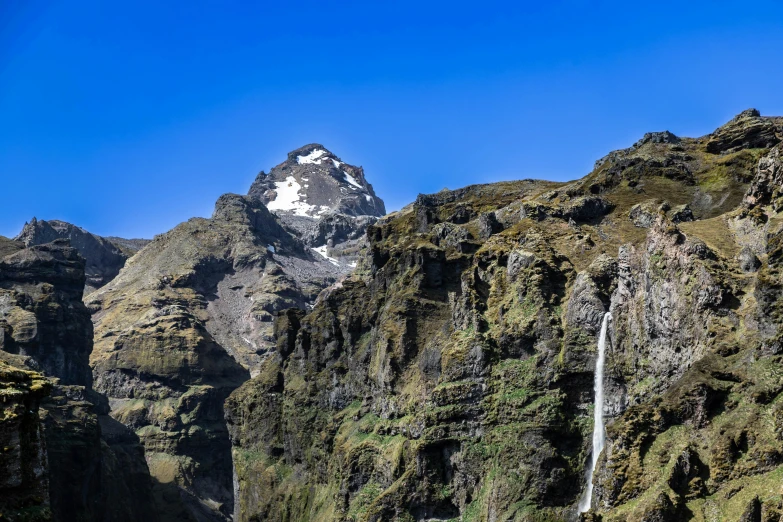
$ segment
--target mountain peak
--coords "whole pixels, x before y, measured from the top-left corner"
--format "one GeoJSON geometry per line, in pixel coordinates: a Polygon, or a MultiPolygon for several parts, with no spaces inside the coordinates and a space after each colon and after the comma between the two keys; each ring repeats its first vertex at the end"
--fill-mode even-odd
{"type": "Polygon", "coordinates": [[[305,164],[309,163],[316,164],[321,164],[324,160],[331,159],[336,159],[336,156],[322,145],[317,143],[311,143],[288,153],[288,161],[298,164],[305,164]]]}
{"type": "Polygon", "coordinates": [[[286,161],[273,168],[269,173],[261,172],[251,186],[248,195],[260,199],[270,211],[280,215],[317,219],[328,213],[333,212],[356,216],[381,216],[385,214],[384,202],[376,196],[371,185],[366,181],[363,168],[346,163],[319,143],[311,143],[288,153],[286,161]]]}

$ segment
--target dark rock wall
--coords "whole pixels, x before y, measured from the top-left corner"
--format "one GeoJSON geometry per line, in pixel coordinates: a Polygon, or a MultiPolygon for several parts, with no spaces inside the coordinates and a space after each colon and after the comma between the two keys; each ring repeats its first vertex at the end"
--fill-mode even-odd
{"type": "Polygon", "coordinates": [[[59,378],[62,383],[91,387],[92,375],[89,368],[89,356],[92,349],[93,330],[88,311],[81,300],[84,279],[84,261],[75,249],[71,248],[65,242],[35,246],[19,251],[0,260],[0,350],[30,357],[35,361],[45,375],[59,378]]]}
{"type": "Polygon", "coordinates": [[[123,427],[109,426],[107,399],[91,390],[92,376],[88,360],[92,347],[92,326],[87,309],[81,301],[84,279],[84,260],[63,239],[53,243],[35,246],[15,252],[0,259],[0,361],[0,386],[2,390],[4,414],[0,419],[3,452],[0,458],[0,476],[8,477],[0,487],[0,512],[11,520],[94,521],[157,520],[157,509],[152,494],[152,484],[142,448],[134,434],[123,427]]]}
{"type": "Polygon", "coordinates": [[[20,519],[34,521],[51,520],[48,495],[49,491],[48,468],[45,439],[38,411],[41,402],[51,389],[51,383],[39,373],[17,367],[0,360],[0,450],[0,513],[10,520],[20,519]]]}

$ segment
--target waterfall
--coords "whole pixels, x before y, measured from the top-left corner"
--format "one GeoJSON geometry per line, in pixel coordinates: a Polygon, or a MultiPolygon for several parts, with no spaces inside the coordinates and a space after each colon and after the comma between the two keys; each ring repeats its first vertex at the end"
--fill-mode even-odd
{"type": "Polygon", "coordinates": [[[607,329],[611,314],[607,312],[603,317],[598,344],[598,351],[594,379],[594,425],[592,439],[592,452],[590,465],[587,474],[587,487],[578,507],[579,512],[586,512],[591,508],[593,488],[593,475],[600,455],[604,448],[605,442],[605,430],[603,414],[604,404],[604,390],[603,383],[607,329]]]}

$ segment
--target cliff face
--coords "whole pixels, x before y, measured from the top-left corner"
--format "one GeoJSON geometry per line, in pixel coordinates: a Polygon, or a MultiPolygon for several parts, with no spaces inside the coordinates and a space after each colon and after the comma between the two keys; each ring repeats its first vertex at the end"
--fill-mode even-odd
{"type": "Polygon", "coordinates": [[[687,520],[768,521],[783,519],[780,484],[783,473],[783,316],[781,263],[783,259],[783,118],[765,118],[750,109],[702,138],[680,138],[668,132],[649,133],[630,148],[610,153],[585,178],[567,183],[528,180],[473,186],[419,197],[411,206],[387,216],[360,168],[348,165],[319,145],[308,145],[256,180],[248,195],[223,195],[210,219],[192,219],[149,243],[110,281],[81,302],[87,263],[65,240],[33,246],[0,237],[0,515],[11,520],[112,520],[431,521],[687,520]],[[596,470],[591,512],[577,514],[591,451],[597,335],[605,312],[611,312],[605,370],[607,441],[596,470]]]}
{"type": "Polygon", "coordinates": [[[213,219],[193,219],[156,239],[129,262],[118,278],[90,296],[88,304],[94,313],[96,340],[91,360],[97,389],[109,396],[113,418],[135,431],[144,443],[151,472],[157,481],[156,494],[159,502],[168,506],[164,518],[225,519],[230,511],[232,473],[222,403],[230,392],[250,377],[250,371],[267,350],[269,313],[276,307],[303,306],[308,298],[284,272],[271,250],[304,254],[304,248],[294,244],[264,207],[241,196],[226,196],[219,201],[213,219]]]}
{"type": "MultiPolygon", "coordinates": [[[[133,430],[144,444],[159,503],[167,505],[163,519],[229,520],[234,508],[233,468],[223,403],[230,393],[259,371],[266,357],[277,347],[272,323],[276,312],[290,308],[306,309],[312,307],[320,291],[351,269],[348,260],[357,258],[355,252],[339,261],[327,258],[326,235],[333,240],[331,246],[350,243],[355,251],[362,247],[364,229],[376,219],[370,216],[346,215],[335,212],[359,197],[363,202],[354,209],[359,214],[369,203],[364,193],[345,196],[340,189],[343,183],[328,173],[275,167],[265,181],[282,184],[275,194],[260,194],[258,180],[247,195],[226,194],[218,199],[211,219],[194,218],[155,239],[131,259],[115,279],[86,298],[95,324],[95,348],[90,357],[96,389],[109,396],[112,418],[133,430]],[[309,183],[335,189],[297,192],[293,182],[278,179],[277,171],[307,184],[300,176],[309,171],[309,183]],[[324,251],[313,250],[305,239],[307,227],[318,228],[324,251]],[[290,210],[264,205],[277,197],[297,202],[290,210]],[[291,211],[300,208],[319,209],[318,218],[291,211]]],[[[360,170],[351,170],[364,185],[363,191],[371,191],[360,170]]],[[[376,198],[371,201],[382,208],[382,202],[376,198]]]]}
{"type": "Polygon", "coordinates": [[[140,239],[130,240],[119,238],[104,238],[88,232],[81,228],[66,222],[56,220],[46,221],[33,218],[23,229],[15,239],[28,246],[47,244],[59,239],[67,239],[72,247],[76,249],[86,261],[85,270],[86,278],[84,286],[85,295],[106,284],[118,274],[128,258],[143,247],[149,241],[140,239]]]}
{"type": "Polygon", "coordinates": [[[92,380],[89,364],[89,357],[92,346],[93,330],[88,311],[81,301],[82,291],[84,284],[84,259],[80,257],[76,250],[68,247],[66,242],[42,245],[17,251],[0,260],[0,351],[32,357],[45,375],[56,377],[64,384],[90,387],[92,380]]]}
{"type": "Polygon", "coordinates": [[[18,368],[0,360],[0,445],[3,449],[0,459],[0,513],[11,520],[25,516],[24,520],[51,520],[51,514],[48,505],[48,490],[47,463],[43,431],[38,412],[41,401],[50,391],[51,383],[38,373],[18,368]]]}
{"type": "Polygon", "coordinates": [[[0,499],[0,513],[10,520],[95,520],[116,521],[142,519],[157,520],[150,476],[138,438],[125,427],[112,425],[105,398],[92,391],[88,358],[92,348],[92,327],[88,310],[81,301],[84,279],[84,260],[63,239],[53,243],[26,248],[17,248],[0,259],[0,396],[2,400],[0,422],[0,499]]]}
{"type": "Polygon", "coordinates": [[[611,310],[606,375],[607,445],[596,472],[593,510],[583,518],[610,520],[777,520],[781,515],[779,476],[783,473],[779,411],[783,381],[780,377],[779,254],[783,223],[778,213],[782,120],[747,111],[706,137],[693,139],[651,132],[631,148],[609,154],[583,179],[569,183],[526,181],[477,186],[420,197],[414,204],[368,228],[369,246],[354,276],[324,291],[311,313],[290,311],[276,318],[276,345],[252,379],[230,395],[226,407],[236,478],[235,520],[435,520],[492,521],[575,520],[590,455],[596,339],[604,313],[611,310]]]}

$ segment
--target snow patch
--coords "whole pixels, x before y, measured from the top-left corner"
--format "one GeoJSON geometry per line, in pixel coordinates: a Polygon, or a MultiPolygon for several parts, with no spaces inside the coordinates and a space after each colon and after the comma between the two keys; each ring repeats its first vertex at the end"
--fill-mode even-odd
{"type": "Polygon", "coordinates": [[[322,149],[315,149],[310,153],[304,156],[297,156],[297,164],[316,164],[320,165],[323,160],[318,158],[328,153],[322,149]]]}
{"type": "Polygon", "coordinates": [[[270,253],[275,254],[276,252],[276,250],[274,246],[270,244],[271,245],[267,245],[267,249],[270,253]]]}
{"type": "Polygon", "coordinates": [[[365,198],[368,202],[372,202],[373,200],[371,196],[370,195],[366,195],[364,196],[365,198]]]}
{"type": "Polygon", "coordinates": [[[354,186],[360,189],[363,189],[362,185],[360,185],[356,179],[345,171],[343,171],[345,181],[354,186]]]}
{"type": "Polygon", "coordinates": [[[308,212],[312,212],[315,208],[315,206],[302,201],[299,192],[302,187],[293,176],[288,176],[285,181],[279,182],[275,182],[275,191],[277,194],[276,199],[267,204],[267,208],[271,211],[289,211],[298,216],[311,216],[308,212]]]}
{"type": "Polygon", "coordinates": [[[339,266],[339,264],[338,260],[334,258],[327,255],[327,246],[325,245],[321,245],[323,246],[312,248],[312,250],[313,250],[326,259],[330,261],[333,265],[338,266],[339,266]]]}
{"type": "Polygon", "coordinates": [[[334,165],[334,167],[339,169],[339,168],[342,163],[343,162],[338,161],[334,159],[332,159],[332,161],[334,165]]]}

